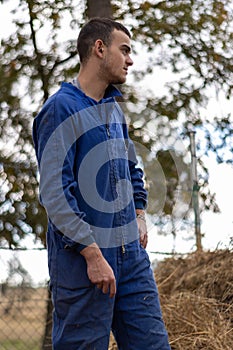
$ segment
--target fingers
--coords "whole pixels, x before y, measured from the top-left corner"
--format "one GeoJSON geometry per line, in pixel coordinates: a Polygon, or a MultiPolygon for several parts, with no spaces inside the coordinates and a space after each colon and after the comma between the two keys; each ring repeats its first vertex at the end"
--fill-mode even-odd
{"type": "Polygon", "coordinates": [[[148,241],[148,237],[147,232],[143,234],[140,234],[140,244],[144,247],[142,248],[146,248],[148,241]]]}
{"type": "Polygon", "coordinates": [[[105,282],[97,283],[96,285],[98,289],[101,289],[104,294],[108,294],[109,292],[109,297],[112,298],[115,296],[116,292],[116,284],[115,277],[113,280],[109,282],[105,282]]]}
{"type": "Polygon", "coordinates": [[[113,280],[111,284],[110,283],[109,294],[110,298],[113,298],[115,296],[116,292],[116,281],[114,278],[114,282],[113,280]]]}
{"type": "Polygon", "coordinates": [[[109,294],[112,299],[116,293],[116,283],[114,273],[111,267],[102,254],[98,246],[94,243],[81,251],[82,255],[85,257],[87,264],[87,274],[91,282],[99,288],[105,294],[109,294]]]}
{"type": "Polygon", "coordinates": [[[103,288],[103,284],[101,283],[97,283],[96,285],[98,289],[102,289],[103,288]]]}
{"type": "Polygon", "coordinates": [[[114,280],[110,282],[112,283],[104,283],[102,287],[102,291],[104,294],[108,294],[109,292],[109,297],[112,298],[115,296],[116,292],[116,282],[114,278],[114,280]]]}
{"type": "Polygon", "coordinates": [[[138,216],[137,214],[137,220],[138,226],[140,237],[140,244],[144,247],[142,248],[146,248],[148,242],[147,227],[145,217],[143,215],[139,214],[138,216]]]}

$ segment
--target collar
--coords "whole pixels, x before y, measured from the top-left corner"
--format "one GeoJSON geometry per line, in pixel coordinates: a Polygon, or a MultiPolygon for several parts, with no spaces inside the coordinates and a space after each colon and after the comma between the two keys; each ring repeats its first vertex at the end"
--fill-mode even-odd
{"type": "MultiPolygon", "coordinates": [[[[106,99],[114,97],[122,97],[122,94],[119,89],[117,89],[114,85],[110,84],[105,91],[105,93],[103,99],[106,99]]],[[[72,80],[72,85],[73,85],[78,88],[78,89],[84,93],[82,90],[78,79],[77,78],[72,80]]]]}

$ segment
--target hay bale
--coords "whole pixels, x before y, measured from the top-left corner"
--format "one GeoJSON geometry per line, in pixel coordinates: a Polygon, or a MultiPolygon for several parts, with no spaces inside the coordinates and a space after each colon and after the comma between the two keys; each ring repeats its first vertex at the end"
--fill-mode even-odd
{"type": "Polygon", "coordinates": [[[233,276],[232,271],[233,253],[227,249],[223,251],[206,252],[190,254],[185,258],[172,258],[161,262],[155,272],[155,277],[157,281],[159,290],[164,319],[169,333],[170,342],[173,350],[194,350],[198,349],[213,350],[233,350],[233,312],[232,308],[233,292],[233,276]]]}
{"type": "MultiPolygon", "coordinates": [[[[161,261],[155,271],[155,276],[158,286],[163,315],[169,335],[170,343],[173,350],[233,350],[233,275],[232,271],[233,261],[233,252],[229,250],[219,250],[214,252],[205,252],[188,254],[185,258],[175,257],[161,261]]],[[[117,346],[112,335],[111,336],[109,350],[117,350],[117,346]]]]}
{"type": "Polygon", "coordinates": [[[169,302],[161,298],[161,302],[163,305],[163,312],[164,318],[169,334],[170,343],[173,350],[192,350],[196,349],[215,350],[233,350],[233,339],[229,339],[229,333],[232,331],[230,321],[219,309],[218,304],[214,299],[206,298],[194,294],[189,292],[185,293],[176,293],[170,297],[169,302]]]}

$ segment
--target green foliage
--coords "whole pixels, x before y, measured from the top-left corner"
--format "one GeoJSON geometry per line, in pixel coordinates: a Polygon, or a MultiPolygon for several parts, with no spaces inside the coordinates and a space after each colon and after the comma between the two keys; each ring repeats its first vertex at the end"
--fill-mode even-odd
{"type": "Polygon", "coordinates": [[[16,31],[5,38],[1,40],[0,55],[0,133],[1,137],[0,152],[0,174],[1,188],[0,199],[1,203],[0,208],[1,216],[0,227],[1,233],[0,244],[4,245],[8,244],[12,248],[20,243],[20,239],[31,232],[45,244],[46,219],[44,210],[38,202],[38,183],[36,165],[31,134],[32,117],[36,114],[40,104],[47,98],[53,86],[57,86],[60,81],[78,71],[78,64],[76,57],[75,40],[60,42],[58,38],[62,31],[61,22],[65,16],[70,16],[70,26],[77,26],[76,20],[73,16],[75,5],[70,1],[33,1],[25,0],[18,2],[12,12],[12,16],[16,31]],[[65,67],[68,61],[70,66],[65,67]]]}
{"type": "MultiPolygon", "coordinates": [[[[152,71],[154,67],[161,67],[161,69],[172,69],[175,78],[167,84],[167,94],[159,98],[154,95],[153,102],[153,109],[160,115],[166,115],[170,120],[178,118],[181,112],[185,113],[187,122],[198,123],[203,123],[200,113],[200,106],[204,106],[208,100],[207,89],[211,87],[224,91],[227,98],[231,97],[233,76],[233,9],[231,0],[218,1],[214,0],[203,1],[199,0],[185,0],[159,1],[128,1],[128,8],[124,11],[134,18],[132,29],[134,36],[151,54],[148,64],[148,69],[152,71]]],[[[136,73],[139,78],[144,71],[136,73]]]]}
{"type": "MultiPolygon", "coordinates": [[[[209,89],[221,90],[228,99],[232,91],[233,55],[233,9],[231,0],[195,0],[143,1],[113,0],[112,5],[114,18],[124,21],[133,33],[135,55],[139,51],[145,55],[140,70],[134,72],[136,82],[141,80],[146,73],[151,74],[158,68],[165,72],[169,69],[172,73],[172,78],[166,85],[166,92],[151,92],[143,96],[135,89],[125,86],[124,91],[125,100],[138,105],[133,111],[128,104],[126,113],[131,123],[130,133],[133,139],[147,149],[149,154],[142,155],[149,187],[149,180],[160,164],[165,175],[161,181],[167,184],[166,202],[162,215],[171,215],[174,201],[174,191],[177,191],[177,175],[169,158],[172,154],[172,145],[166,144],[169,135],[179,134],[187,140],[186,128],[191,124],[203,131],[206,140],[205,149],[198,147],[203,154],[211,150],[216,154],[218,161],[232,162],[232,124],[230,115],[203,116],[199,111],[207,106],[209,89]],[[228,153],[222,151],[224,146],[230,148],[228,153]],[[217,141],[212,135],[218,133],[217,141]]],[[[36,165],[31,135],[32,120],[41,105],[63,80],[73,78],[77,73],[79,66],[75,48],[77,33],[88,12],[86,1],[60,0],[42,1],[23,0],[16,1],[12,14],[15,31],[1,40],[0,55],[0,180],[1,184],[0,201],[0,214],[1,245],[17,246],[22,238],[31,232],[45,243],[46,220],[44,211],[37,201],[38,183],[36,165]]],[[[205,178],[200,187],[203,209],[217,210],[214,197],[208,190],[208,172],[203,163],[199,163],[205,178]]],[[[148,209],[152,214],[159,206],[160,197],[157,198],[151,186],[152,200],[148,209]]],[[[185,167],[187,154],[181,153],[176,157],[185,167]]],[[[93,1],[88,1],[88,7],[92,6],[93,1]]],[[[186,179],[190,178],[186,169],[186,179]]],[[[10,4],[7,0],[0,2],[10,4]]]]}
{"type": "MultiPolygon", "coordinates": [[[[215,114],[208,116],[201,115],[201,109],[206,108],[209,98],[210,89],[217,91],[222,91],[227,99],[232,98],[233,76],[233,9],[231,0],[188,0],[182,1],[178,0],[164,1],[153,0],[155,1],[124,1],[121,9],[120,5],[116,10],[119,16],[127,19],[137,43],[141,43],[140,50],[149,54],[142,62],[142,69],[135,72],[136,79],[141,80],[146,72],[151,73],[156,69],[160,68],[165,74],[167,69],[172,72],[171,79],[166,85],[166,92],[161,96],[160,92],[153,94],[144,105],[156,112],[156,118],[160,116],[167,116],[170,120],[178,120],[186,127],[190,124],[205,128],[208,134],[209,123],[215,124],[215,129],[223,126],[219,135],[223,145],[226,138],[232,140],[232,131],[230,135],[225,122],[226,120],[229,127],[232,123],[231,116],[226,114],[222,116],[215,114]]],[[[216,152],[215,141],[208,143],[209,149],[216,153],[218,161],[221,161],[221,152],[216,152]]],[[[227,161],[232,162],[231,154],[227,161]]]]}
{"type": "MultiPolygon", "coordinates": [[[[162,166],[164,177],[160,179],[150,187],[153,205],[149,205],[149,211],[156,213],[157,221],[163,224],[168,220],[172,221],[176,220],[174,210],[175,200],[174,196],[177,190],[178,174],[167,157],[172,155],[174,147],[167,142],[164,133],[169,139],[175,130],[178,138],[182,138],[188,150],[188,135],[187,130],[194,127],[201,136],[198,141],[199,173],[201,177],[199,185],[201,204],[201,210],[219,211],[214,195],[208,187],[208,170],[201,159],[202,155],[208,155],[210,151],[215,154],[218,162],[224,162],[232,163],[232,140],[233,132],[232,115],[225,113],[220,115],[213,111],[211,115],[205,110],[209,101],[210,91],[222,92],[226,99],[230,99],[232,93],[233,69],[233,12],[232,1],[228,0],[221,1],[211,0],[157,1],[123,1],[122,11],[120,5],[116,10],[119,16],[127,19],[137,43],[135,47],[136,52],[140,41],[139,49],[143,59],[141,69],[134,72],[136,80],[140,81],[144,76],[145,72],[154,74],[156,80],[156,73],[159,69],[166,74],[167,68],[172,73],[170,79],[163,88],[163,92],[149,92],[145,99],[140,95],[138,99],[142,107],[138,113],[131,114],[132,128],[131,135],[134,140],[142,142],[147,148],[156,149],[153,161],[148,162],[144,160],[146,174],[153,174],[158,175],[157,162],[162,166]],[[154,135],[148,138],[148,129],[154,135]],[[165,197],[162,213],[159,204],[163,203],[165,197]],[[164,184],[166,184],[166,195],[164,191],[164,184]],[[142,124],[136,123],[139,118],[142,124]],[[163,144],[160,150],[158,144],[163,144]]],[[[182,186],[186,191],[186,196],[189,197],[190,189],[188,182],[182,186]]],[[[189,212],[187,211],[183,218],[185,220],[189,212]]],[[[184,204],[188,202],[184,200],[184,204]]]]}

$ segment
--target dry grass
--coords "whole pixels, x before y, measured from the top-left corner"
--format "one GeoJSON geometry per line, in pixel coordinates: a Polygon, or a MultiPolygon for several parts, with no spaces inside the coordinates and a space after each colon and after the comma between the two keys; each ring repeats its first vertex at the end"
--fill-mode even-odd
{"type": "MultiPolygon", "coordinates": [[[[171,258],[161,262],[155,272],[155,275],[159,290],[164,319],[169,335],[170,343],[173,350],[233,350],[233,275],[232,271],[233,261],[233,252],[228,250],[198,253],[188,255],[186,258],[171,258]]],[[[112,338],[108,350],[117,350],[117,346],[112,338]]]]}
{"type": "Polygon", "coordinates": [[[160,264],[156,270],[155,275],[159,289],[164,318],[169,333],[170,343],[173,350],[194,350],[198,349],[213,350],[233,350],[233,311],[232,307],[233,295],[233,276],[232,272],[233,254],[230,250],[223,250],[221,251],[190,254],[186,259],[176,258],[168,259],[160,264]]]}

